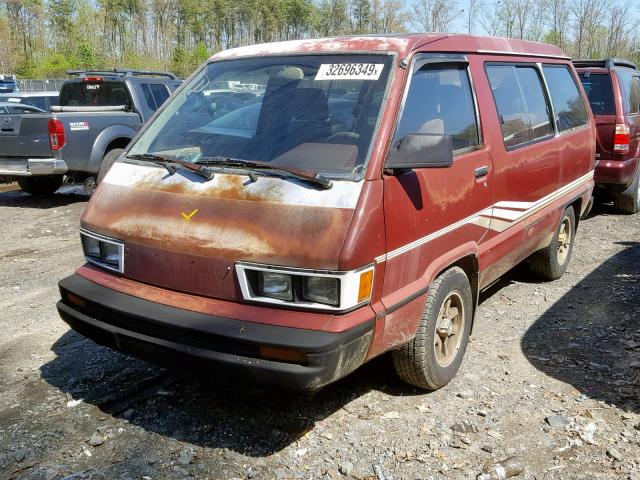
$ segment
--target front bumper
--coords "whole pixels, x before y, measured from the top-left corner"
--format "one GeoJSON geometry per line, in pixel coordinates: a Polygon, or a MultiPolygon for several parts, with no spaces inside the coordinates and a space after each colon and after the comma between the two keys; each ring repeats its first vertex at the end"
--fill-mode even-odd
{"type": "Polygon", "coordinates": [[[633,181],[638,163],[640,163],[640,159],[636,158],[632,158],[627,160],[598,160],[595,167],[594,178],[596,184],[608,184],[619,185],[623,191],[633,181]]]}
{"type": "Polygon", "coordinates": [[[163,305],[119,292],[94,283],[75,274],[59,282],[62,299],[56,306],[62,319],[78,332],[100,344],[121,352],[170,367],[188,367],[192,372],[209,373],[209,367],[226,370],[238,376],[297,390],[315,390],[348,374],[363,363],[370,345],[373,331],[373,318],[345,332],[334,333],[262,324],[220,317],[163,305]],[[302,364],[260,358],[259,346],[287,349],[306,353],[306,361],[302,364]],[[70,301],[69,293],[76,297],[76,302],[70,301]]]}
{"type": "Polygon", "coordinates": [[[49,158],[22,159],[10,158],[0,158],[0,175],[7,176],[27,176],[44,175],[63,174],[68,171],[68,167],[65,161],[61,159],[49,158]]]}

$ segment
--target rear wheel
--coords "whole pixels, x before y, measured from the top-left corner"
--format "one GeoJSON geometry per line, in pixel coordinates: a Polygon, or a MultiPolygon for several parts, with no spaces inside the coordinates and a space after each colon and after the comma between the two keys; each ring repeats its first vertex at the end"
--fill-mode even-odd
{"type": "Polygon", "coordinates": [[[638,213],[640,210],[640,167],[639,165],[634,180],[629,187],[620,194],[614,197],[614,204],[617,209],[625,213],[632,214],[638,213]]]}
{"type": "Polygon", "coordinates": [[[553,238],[549,246],[536,252],[530,257],[529,262],[532,271],[538,275],[548,280],[554,280],[560,278],[565,272],[570,261],[575,233],[575,210],[570,206],[565,209],[561,217],[561,220],[555,231],[553,238]]]}
{"type": "Polygon", "coordinates": [[[451,381],[460,367],[467,346],[472,320],[472,293],[468,278],[461,268],[453,267],[442,274],[434,281],[429,291],[423,315],[415,337],[407,344],[392,353],[394,366],[401,379],[410,384],[429,390],[439,389],[451,381]]]}
{"type": "Polygon", "coordinates": [[[61,187],[63,179],[63,175],[48,175],[44,176],[31,176],[19,177],[17,181],[21,189],[25,192],[33,196],[43,197],[51,195],[61,187]]]}
{"type": "Polygon", "coordinates": [[[115,148],[107,152],[103,158],[98,175],[97,180],[97,184],[101,183],[101,182],[111,167],[124,150],[119,148],[115,148]]]}

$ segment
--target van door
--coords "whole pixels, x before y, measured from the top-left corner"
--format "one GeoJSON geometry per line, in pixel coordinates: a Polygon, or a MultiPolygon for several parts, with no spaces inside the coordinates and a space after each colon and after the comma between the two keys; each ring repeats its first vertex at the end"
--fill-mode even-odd
{"type": "MultiPolygon", "coordinates": [[[[454,150],[454,159],[452,167],[418,168],[399,173],[384,175],[384,200],[387,249],[385,277],[383,287],[383,303],[387,309],[394,309],[425,290],[432,275],[438,272],[439,265],[446,266],[452,258],[474,253],[487,230],[488,218],[482,216],[492,205],[492,184],[493,170],[489,153],[482,141],[477,109],[467,60],[462,55],[458,58],[424,58],[414,61],[391,149],[407,134],[435,134],[451,136],[454,150]]],[[[416,325],[404,325],[401,318],[392,316],[386,319],[385,332],[397,332],[405,329],[407,334],[416,325]]],[[[386,345],[395,343],[391,338],[386,345]]],[[[402,341],[400,331],[397,340],[402,341]]]]}
{"type": "Polygon", "coordinates": [[[494,122],[499,128],[487,129],[487,142],[492,145],[492,157],[495,169],[495,202],[492,214],[491,228],[480,256],[480,269],[484,271],[480,286],[487,285],[532,253],[549,229],[546,223],[535,226],[531,224],[530,216],[544,206],[547,199],[560,188],[560,161],[565,143],[554,139],[555,131],[552,120],[552,111],[544,86],[540,70],[536,63],[487,62],[484,66],[490,94],[482,96],[482,100],[493,105],[486,105],[487,121],[494,122]]]}

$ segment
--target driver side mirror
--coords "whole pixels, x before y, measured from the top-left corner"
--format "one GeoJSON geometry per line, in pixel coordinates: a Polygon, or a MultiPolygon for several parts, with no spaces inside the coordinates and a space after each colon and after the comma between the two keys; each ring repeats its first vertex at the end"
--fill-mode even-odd
{"type": "Polygon", "coordinates": [[[404,135],[392,145],[385,166],[385,170],[393,172],[398,171],[419,168],[449,167],[453,165],[453,150],[452,139],[450,135],[416,133],[404,135]]]}

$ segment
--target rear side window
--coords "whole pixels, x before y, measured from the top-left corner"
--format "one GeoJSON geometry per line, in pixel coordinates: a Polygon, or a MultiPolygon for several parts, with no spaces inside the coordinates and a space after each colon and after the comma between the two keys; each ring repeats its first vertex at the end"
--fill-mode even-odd
{"type": "Polygon", "coordinates": [[[499,116],[504,143],[506,148],[510,149],[529,142],[549,136],[553,133],[549,108],[538,71],[535,67],[529,66],[499,65],[488,65],[486,69],[499,116]]]}
{"type": "Polygon", "coordinates": [[[416,134],[451,135],[454,150],[460,150],[477,146],[479,142],[478,130],[474,102],[466,68],[454,66],[427,66],[414,73],[396,132],[395,136],[396,140],[407,134],[416,134]]]}
{"type": "Polygon", "coordinates": [[[615,114],[615,108],[613,90],[610,75],[606,74],[586,72],[581,72],[579,76],[584,89],[587,95],[593,114],[598,115],[611,115],[615,114]]]}
{"type": "Polygon", "coordinates": [[[640,113],[640,79],[633,71],[627,70],[616,70],[616,71],[622,91],[623,103],[626,116],[640,113]]]}
{"type": "Polygon", "coordinates": [[[567,66],[553,66],[545,65],[543,70],[548,87],[556,118],[558,131],[561,132],[575,128],[587,124],[588,121],[586,109],[574,78],[567,66]]]}
{"type": "Polygon", "coordinates": [[[142,83],[141,86],[146,103],[149,108],[154,111],[162,105],[166,100],[169,96],[169,91],[167,87],[163,84],[154,84],[142,83]]]}
{"type": "Polygon", "coordinates": [[[117,81],[78,81],[64,84],[61,89],[60,96],[60,106],[120,106],[122,105],[131,106],[132,103],[126,86],[123,82],[117,81]]]}

